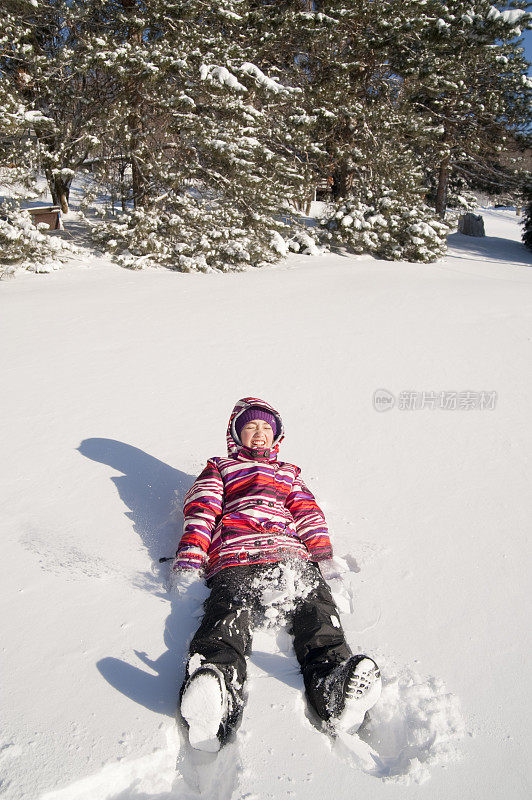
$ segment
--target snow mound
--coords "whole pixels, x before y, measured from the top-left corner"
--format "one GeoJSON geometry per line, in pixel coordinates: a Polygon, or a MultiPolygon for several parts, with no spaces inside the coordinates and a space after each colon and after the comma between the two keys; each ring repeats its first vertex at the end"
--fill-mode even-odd
{"type": "Polygon", "coordinates": [[[442,680],[434,677],[423,677],[407,666],[390,673],[384,664],[383,670],[384,680],[381,698],[368,715],[368,720],[358,735],[375,751],[375,766],[365,771],[384,780],[399,783],[421,783],[430,778],[430,767],[447,764],[459,758],[459,742],[465,734],[465,726],[457,696],[447,691],[442,680]]]}
{"type": "MultiPolygon", "coordinates": [[[[333,739],[328,737],[321,722],[306,703],[302,678],[292,646],[292,640],[286,628],[274,630],[270,627],[263,627],[255,631],[249,669],[249,694],[243,722],[236,738],[239,748],[239,762],[245,766],[237,788],[262,796],[262,792],[272,779],[278,779],[281,766],[278,753],[285,751],[292,753],[294,770],[308,763],[309,756],[320,765],[318,772],[296,774],[294,780],[321,782],[324,775],[336,774],[339,784],[344,780],[350,785],[358,773],[363,773],[381,783],[411,785],[423,783],[429,779],[433,770],[460,758],[460,742],[464,735],[465,727],[458,698],[447,691],[443,682],[438,678],[420,675],[409,666],[397,666],[380,654],[371,653],[380,665],[383,678],[383,690],[379,701],[368,713],[365,721],[356,735],[340,733],[333,739]],[[290,726],[274,724],[280,713],[290,714],[290,726]]],[[[317,793],[327,787],[315,785],[317,793]]]]}

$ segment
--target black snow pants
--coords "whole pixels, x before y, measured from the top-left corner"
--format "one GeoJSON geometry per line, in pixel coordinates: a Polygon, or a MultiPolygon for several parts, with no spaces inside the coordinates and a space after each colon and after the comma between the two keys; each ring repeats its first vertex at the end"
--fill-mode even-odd
{"type": "MultiPolygon", "coordinates": [[[[243,709],[246,674],[246,656],[251,653],[252,631],[254,625],[263,618],[269,594],[274,597],[276,590],[286,588],[286,568],[297,575],[295,591],[281,602],[280,619],[288,623],[288,628],[294,638],[294,648],[302,672],[308,701],[322,719],[328,719],[327,698],[323,696],[323,680],[336,666],[352,655],[339,620],[339,614],[328,586],[315,563],[302,561],[288,566],[281,564],[238,566],[224,568],[206,582],[212,592],[204,604],[205,613],[189,648],[189,662],[195,654],[202,658],[192,660],[193,670],[198,663],[215,665],[224,675],[231,702],[228,726],[233,729],[239,721],[243,709]]],[[[184,683],[190,675],[187,667],[184,683]]],[[[275,608],[275,600],[270,607],[275,608]]]]}

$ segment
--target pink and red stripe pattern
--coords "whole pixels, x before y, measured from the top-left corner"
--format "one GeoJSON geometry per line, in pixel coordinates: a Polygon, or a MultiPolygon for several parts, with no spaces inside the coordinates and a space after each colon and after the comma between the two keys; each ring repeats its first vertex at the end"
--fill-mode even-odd
{"type": "Polygon", "coordinates": [[[313,495],[300,477],[300,468],[295,465],[277,460],[278,447],[285,435],[280,416],[269,404],[257,398],[247,397],[237,403],[230,417],[227,432],[228,457],[212,457],[186,495],[184,505],[184,528],[173,569],[204,568],[206,578],[229,566],[270,563],[292,557],[317,561],[332,557],[332,549],[325,518],[313,495]],[[234,418],[251,405],[259,406],[276,415],[279,422],[277,435],[270,450],[250,450],[242,446],[234,433],[234,418]]]}

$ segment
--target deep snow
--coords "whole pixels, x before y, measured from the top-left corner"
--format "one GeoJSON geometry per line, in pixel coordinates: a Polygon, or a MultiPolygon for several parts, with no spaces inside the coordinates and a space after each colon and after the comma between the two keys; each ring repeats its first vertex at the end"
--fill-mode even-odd
{"type": "Polygon", "coordinates": [[[529,558],[532,259],[520,243],[515,214],[501,210],[483,211],[488,237],[479,241],[455,234],[445,261],[432,265],[393,263],[335,255],[292,257],[276,267],[237,274],[187,275],[152,269],[133,274],[92,256],[45,276],[26,273],[1,283],[3,492],[2,543],[3,678],[0,767],[5,800],[162,800],[203,796],[220,800],[425,797],[434,800],[525,798],[529,796],[530,604],[529,558]],[[356,741],[334,743],[318,730],[303,701],[302,682],[286,630],[272,627],[256,632],[250,665],[249,700],[238,736],[218,757],[191,752],[173,718],[187,641],[197,625],[201,598],[168,594],[157,558],[174,552],[181,522],[172,512],[175,491],[181,498],[208,456],[225,454],[225,424],[236,399],[249,394],[266,398],[282,411],[287,433],[280,457],[301,465],[329,520],[336,553],[346,557],[351,569],[339,591],[343,623],[352,647],[374,656],[383,668],[384,695],[356,741]],[[497,392],[495,408],[442,410],[437,408],[374,410],[372,398],[378,388],[392,392],[497,392]]]}

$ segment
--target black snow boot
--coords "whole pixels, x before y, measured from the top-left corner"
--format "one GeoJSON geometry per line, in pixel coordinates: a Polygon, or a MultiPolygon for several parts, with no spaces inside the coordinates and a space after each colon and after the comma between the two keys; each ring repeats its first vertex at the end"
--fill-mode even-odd
{"type": "Polygon", "coordinates": [[[214,665],[203,665],[190,676],[183,689],[180,706],[181,714],[188,726],[190,743],[193,748],[209,752],[217,752],[225,739],[227,722],[229,714],[229,697],[224,676],[220,670],[214,665]]]}
{"type": "Polygon", "coordinates": [[[376,703],[380,696],[382,687],[379,668],[371,658],[363,655],[354,655],[334,668],[331,673],[323,678],[322,690],[326,699],[326,706],[328,714],[327,723],[336,731],[343,731],[349,733],[355,733],[361,725],[368,710],[376,703]]]}

